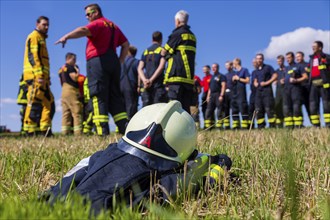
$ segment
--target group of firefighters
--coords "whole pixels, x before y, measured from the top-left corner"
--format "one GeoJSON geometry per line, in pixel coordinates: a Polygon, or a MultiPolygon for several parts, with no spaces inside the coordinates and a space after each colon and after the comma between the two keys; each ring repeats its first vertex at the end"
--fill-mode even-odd
{"type": "MultiPolygon", "coordinates": [[[[249,70],[241,66],[241,59],[236,58],[232,61],[226,61],[225,66],[227,71],[225,75],[219,72],[219,64],[215,63],[211,67],[207,65],[203,67],[204,76],[203,80],[194,74],[196,47],[196,39],[188,24],[188,14],[184,11],[179,11],[175,17],[175,28],[164,47],[162,47],[162,33],[157,31],[152,34],[152,45],[143,52],[140,60],[135,58],[137,50],[134,46],[130,46],[125,36],[114,23],[103,17],[101,9],[96,3],[84,7],[89,24],[78,28],[60,38],[56,43],[64,46],[67,40],[86,36],[88,39],[86,51],[87,65],[87,77],[82,75],[76,63],[76,54],[67,52],[65,64],[59,69],[59,76],[62,87],[62,134],[96,133],[100,135],[109,135],[109,112],[112,116],[119,132],[124,133],[127,123],[138,110],[138,99],[141,94],[143,106],[174,100],[180,101],[184,110],[191,114],[199,128],[199,95],[202,91],[202,112],[204,120],[204,129],[218,128],[223,129],[246,129],[253,127],[262,128],[266,126],[265,114],[267,115],[269,127],[303,127],[302,104],[306,109],[311,122],[315,126],[320,126],[320,97],[323,105],[323,116],[326,127],[330,127],[330,56],[323,52],[323,44],[320,40],[313,43],[313,54],[310,58],[310,63],[305,63],[303,52],[289,52],[284,56],[278,56],[278,69],[274,70],[272,66],[264,64],[264,54],[258,53],[252,63],[255,68],[250,76],[249,70]],[[246,88],[250,84],[251,95],[248,103],[246,88]],[[276,83],[276,95],[274,98],[272,86],[276,83]],[[119,57],[115,52],[120,45],[121,51],[119,57]],[[286,57],[287,66],[283,65],[286,57]],[[257,121],[257,126],[252,123],[257,121]]],[[[41,134],[51,135],[51,124],[55,111],[54,97],[50,90],[49,61],[46,42],[49,21],[47,17],[41,16],[37,19],[36,29],[27,37],[24,60],[24,67],[18,97],[18,104],[22,105],[22,131],[29,135],[41,134]]]]}
{"type": "MultiPolygon", "coordinates": [[[[219,65],[216,63],[212,65],[213,77],[210,71],[211,67],[207,65],[203,67],[204,76],[203,81],[195,75],[195,82],[197,94],[201,91],[200,87],[203,87],[202,102],[202,111],[204,119],[204,129],[218,128],[219,129],[235,129],[262,128],[266,127],[265,114],[267,115],[269,127],[276,127],[299,128],[303,127],[303,115],[302,106],[304,105],[312,126],[320,127],[320,99],[322,99],[323,109],[323,117],[326,127],[330,128],[330,56],[323,52],[323,43],[320,41],[314,41],[312,48],[314,53],[310,57],[309,63],[304,61],[304,53],[300,51],[295,54],[291,52],[286,53],[284,58],[283,54],[277,57],[278,69],[274,70],[272,66],[264,64],[264,57],[262,53],[257,54],[253,60],[254,69],[250,75],[248,70],[241,66],[241,59],[235,58],[232,62],[228,60],[225,64],[227,72],[226,74],[219,73],[219,65]],[[251,91],[248,104],[246,88],[248,84],[251,91]],[[215,112],[217,107],[217,121],[214,120],[215,112]],[[275,97],[273,91],[273,83],[276,88],[276,92],[275,97]],[[288,62],[286,66],[284,64],[284,59],[288,62]]],[[[197,97],[191,112],[195,113],[194,118],[198,126],[199,125],[198,104],[198,99],[197,97]]]]}

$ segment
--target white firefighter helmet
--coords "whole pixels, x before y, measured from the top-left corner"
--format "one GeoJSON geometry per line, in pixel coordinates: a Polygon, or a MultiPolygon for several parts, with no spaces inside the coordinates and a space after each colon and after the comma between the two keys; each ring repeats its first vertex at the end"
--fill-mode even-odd
{"type": "Polygon", "coordinates": [[[171,101],[168,103],[162,103],[150,105],[143,108],[134,115],[128,124],[126,130],[123,140],[129,144],[139,149],[156,156],[159,157],[182,164],[187,159],[194,153],[197,141],[197,130],[193,119],[182,107],[180,102],[176,101],[171,101]]]}

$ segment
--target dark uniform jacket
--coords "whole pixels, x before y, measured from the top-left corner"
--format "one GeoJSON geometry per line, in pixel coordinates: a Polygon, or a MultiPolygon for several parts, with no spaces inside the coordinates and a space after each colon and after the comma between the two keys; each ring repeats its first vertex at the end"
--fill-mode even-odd
{"type": "MultiPolygon", "coordinates": [[[[183,165],[147,153],[130,145],[122,139],[118,143],[110,144],[105,150],[96,152],[92,156],[81,161],[86,164],[79,166],[79,164],[74,168],[58,183],[49,190],[50,197],[48,197],[51,204],[55,202],[57,198],[68,196],[70,191],[73,190],[84,196],[91,201],[91,205],[92,211],[97,214],[103,209],[108,209],[113,207],[113,201],[133,206],[137,204],[144,198],[148,197],[150,190],[150,184],[156,184],[158,181],[167,191],[171,195],[177,194],[177,187],[182,183],[183,177],[183,165]],[[149,179],[152,174],[152,180],[149,179]]],[[[218,179],[219,175],[223,172],[222,168],[226,167],[230,169],[232,163],[229,157],[222,155],[212,156],[204,154],[188,162],[188,172],[186,175],[186,183],[198,183],[209,170],[209,164],[211,164],[211,172],[208,178],[211,184],[218,179]]],[[[167,198],[165,193],[159,193],[162,198],[167,198]]]]}
{"type": "Polygon", "coordinates": [[[193,85],[194,83],[195,62],[196,48],[196,38],[194,34],[190,31],[190,26],[186,25],[178,27],[173,31],[164,47],[164,49],[168,52],[168,56],[166,57],[168,60],[167,71],[166,69],[164,84],[177,83],[184,83],[193,85]]]}
{"type": "MultiPolygon", "coordinates": [[[[148,79],[150,79],[155,72],[159,65],[160,64],[162,47],[159,44],[155,43],[146,49],[142,55],[141,59],[145,64],[145,77],[148,79]]],[[[164,74],[162,73],[156,78],[152,85],[154,88],[163,86],[164,76],[164,74]]]]}
{"type": "MultiPolygon", "coordinates": [[[[323,53],[321,53],[318,60],[319,65],[318,68],[320,70],[320,74],[323,82],[323,88],[330,88],[330,55],[323,53]]],[[[311,68],[313,67],[313,63],[314,55],[310,55],[310,59],[309,64],[307,70],[307,72],[311,74],[311,68]]],[[[309,79],[311,83],[311,76],[309,79]]]]}

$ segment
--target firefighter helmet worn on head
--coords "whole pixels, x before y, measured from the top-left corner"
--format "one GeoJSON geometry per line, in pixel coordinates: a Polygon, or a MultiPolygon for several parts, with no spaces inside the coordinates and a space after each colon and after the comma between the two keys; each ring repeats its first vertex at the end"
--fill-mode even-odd
{"type": "Polygon", "coordinates": [[[123,140],[129,144],[143,151],[158,157],[172,161],[177,162],[181,164],[192,155],[195,150],[197,139],[197,130],[193,119],[182,107],[180,102],[176,101],[172,101],[168,103],[162,103],[150,105],[143,108],[133,116],[127,126],[123,140]]]}

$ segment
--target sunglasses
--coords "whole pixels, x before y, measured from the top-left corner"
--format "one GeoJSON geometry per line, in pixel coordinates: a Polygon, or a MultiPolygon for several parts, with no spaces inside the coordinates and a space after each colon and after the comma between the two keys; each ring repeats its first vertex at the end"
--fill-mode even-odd
{"type": "Polygon", "coordinates": [[[96,10],[92,10],[87,13],[86,14],[87,17],[90,17],[95,11],[96,10]]]}

